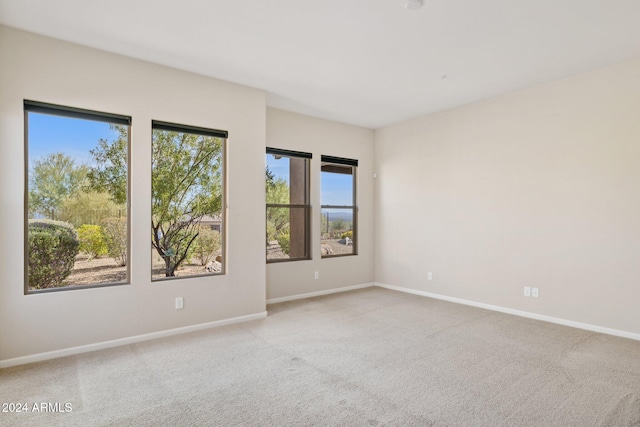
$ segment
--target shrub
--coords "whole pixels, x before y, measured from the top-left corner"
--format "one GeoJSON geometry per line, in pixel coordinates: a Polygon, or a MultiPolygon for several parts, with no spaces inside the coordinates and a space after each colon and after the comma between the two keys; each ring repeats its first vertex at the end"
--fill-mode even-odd
{"type": "Polygon", "coordinates": [[[71,274],[75,261],[75,257],[79,251],[79,243],[76,232],[71,224],[59,221],[45,220],[29,220],[28,225],[28,280],[30,288],[39,289],[63,286],[63,281],[71,274]]]}
{"type": "Polygon", "coordinates": [[[330,226],[333,231],[337,232],[341,232],[350,228],[350,224],[346,220],[340,219],[335,219],[330,222],[330,226]]]}
{"type": "Polygon", "coordinates": [[[279,244],[283,253],[289,255],[290,251],[290,235],[291,234],[287,233],[285,234],[281,234],[276,237],[279,244]]]}
{"type": "Polygon", "coordinates": [[[221,247],[221,233],[209,227],[201,227],[198,236],[194,242],[193,246],[194,248],[194,254],[200,265],[205,266],[212,260],[215,254],[221,247]]]}
{"type": "Polygon", "coordinates": [[[60,220],[72,223],[75,227],[79,227],[83,224],[100,224],[109,218],[119,216],[119,213],[127,213],[126,206],[117,204],[113,201],[110,194],[91,190],[84,190],[78,192],[72,196],[64,199],[57,217],[60,220]]]}
{"type": "Polygon", "coordinates": [[[107,247],[103,230],[101,226],[97,225],[83,224],[78,229],[78,237],[80,244],[79,248],[81,252],[88,254],[91,259],[108,254],[107,247]]]}
{"type": "Polygon", "coordinates": [[[105,238],[105,242],[108,255],[113,258],[119,266],[126,266],[128,261],[127,256],[127,222],[126,218],[109,218],[103,221],[102,228],[105,238]]]}
{"type": "Polygon", "coordinates": [[[197,237],[195,239],[189,246],[187,249],[186,246],[191,240],[195,234],[197,232],[193,229],[188,231],[181,231],[177,234],[178,238],[175,240],[179,242],[178,249],[175,254],[175,261],[177,261],[178,256],[181,252],[185,254],[185,258],[183,262],[176,269],[182,269],[185,265],[193,263],[191,262],[195,254],[196,245],[197,237]]]}
{"type": "Polygon", "coordinates": [[[351,230],[346,232],[345,232],[341,234],[341,239],[349,238],[353,240],[353,231],[351,230]]]}

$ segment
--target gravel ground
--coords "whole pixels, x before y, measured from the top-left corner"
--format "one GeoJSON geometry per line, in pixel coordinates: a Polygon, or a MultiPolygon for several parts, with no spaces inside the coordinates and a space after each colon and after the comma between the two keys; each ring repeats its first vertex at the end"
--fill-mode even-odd
{"type": "MultiPolygon", "coordinates": [[[[107,257],[94,258],[90,261],[86,255],[81,254],[76,257],[74,269],[70,276],[66,280],[67,286],[76,286],[94,284],[114,283],[126,281],[126,266],[118,266],[113,258],[107,257]]],[[[195,264],[187,264],[180,268],[176,273],[176,277],[181,277],[206,274],[203,266],[195,264]]],[[[353,252],[353,247],[342,244],[337,240],[323,240],[321,244],[328,244],[333,250],[334,254],[349,254],[353,252]]],[[[154,256],[152,278],[159,279],[164,277],[164,264],[159,257],[154,256]]],[[[281,253],[277,257],[287,258],[289,257],[281,253]]]]}
{"type": "Polygon", "coordinates": [[[126,281],[126,266],[118,266],[113,258],[107,257],[95,258],[90,261],[86,255],[77,255],[72,274],[64,281],[70,286],[122,282],[126,281]]]}
{"type": "MultiPolygon", "coordinates": [[[[89,260],[86,255],[81,254],[76,257],[73,271],[65,281],[66,286],[77,286],[95,284],[126,282],[126,266],[118,266],[113,258],[107,257],[96,258],[89,260]]],[[[176,277],[185,276],[206,274],[203,266],[193,264],[183,265],[176,273],[176,277]]],[[[154,257],[153,264],[153,271],[152,275],[153,279],[164,278],[164,264],[161,260],[154,257]]]]}
{"type": "MultiPolygon", "coordinates": [[[[205,267],[200,265],[194,264],[183,264],[175,273],[177,277],[181,277],[195,275],[200,275],[207,274],[205,267]]],[[[158,279],[165,278],[165,262],[160,258],[154,255],[152,269],[153,267],[152,279],[158,279]]]]}
{"type": "Polygon", "coordinates": [[[335,255],[348,254],[352,254],[353,252],[353,246],[351,245],[345,245],[341,243],[340,244],[338,240],[322,240],[320,243],[329,245],[333,250],[334,254],[335,255]]]}
{"type": "MultiPolygon", "coordinates": [[[[321,244],[325,244],[330,246],[333,251],[333,255],[353,254],[353,245],[345,245],[341,243],[336,239],[332,239],[330,240],[322,240],[321,244]]],[[[275,241],[270,243],[267,250],[267,254],[270,259],[285,259],[290,257],[285,254],[280,250],[280,246],[275,241]]]]}

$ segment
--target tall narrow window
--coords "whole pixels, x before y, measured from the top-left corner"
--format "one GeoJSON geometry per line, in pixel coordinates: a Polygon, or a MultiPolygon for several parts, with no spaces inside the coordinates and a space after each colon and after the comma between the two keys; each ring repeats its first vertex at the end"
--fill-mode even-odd
{"type": "Polygon", "coordinates": [[[356,172],[358,161],[354,160],[322,155],[321,162],[321,253],[323,257],[357,254],[357,218],[356,195],[356,172]]]}
{"type": "Polygon", "coordinates": [[[266,243],[266,256],[267,262],[289,261],[310,259],[310,239],[309,164],[312,154],[271,148],[267,148],[266,163],[266,226],[267,230],[266,243]]]}
{"type": "Polygon", "coordinates": [[[152,121],[152,224],[151,235],[152,257],[152,280],[180,277],[190,277],[225,273],[225,227],[224,223],[225,151],[227,132],[216,130],[152,121]]]}
{"type": "Polygon", "coordinates": [[[127,283],[129,276],[128,188],[129,129],[132,120],[128,117],[24,100],[26,153],[25,160],[26,179],[25,264],[25,293],[127,283]]]}

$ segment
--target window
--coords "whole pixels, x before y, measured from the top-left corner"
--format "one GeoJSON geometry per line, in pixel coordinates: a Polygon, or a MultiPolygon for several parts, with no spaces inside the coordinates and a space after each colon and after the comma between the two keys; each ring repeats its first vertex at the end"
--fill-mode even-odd
{"type": "Polygon", "coordinates": [[[355,179],[358,162],[354,160],[328,156],[321,156],[321,253],[325,257],[357,254],[357,219],[356,196],[356,183],[355,179]]]}
{"type": "Polygon", "coordinates": [[[225,274],[225,230],[224,221],[225,195],[225,147],[228,133],[224,131],[153,121],[152,130],[152,280],[220,274],[225,274]]]}
{"type": "Polygon", "coordinates": [[[68,289],[127,283],[129,279],[128,258],[129,251],[128,166],[131,121],[129,117],[60,106],[25,100],[25,194],[25,294],[68,289]]]}
{"type": "Polygon", "coordinates": [[[266,163],[266,256],[267,262],[289,261],[310,259],[310,241],[309,164],[312,154],[271,148],[267,148],[266,163]]]}

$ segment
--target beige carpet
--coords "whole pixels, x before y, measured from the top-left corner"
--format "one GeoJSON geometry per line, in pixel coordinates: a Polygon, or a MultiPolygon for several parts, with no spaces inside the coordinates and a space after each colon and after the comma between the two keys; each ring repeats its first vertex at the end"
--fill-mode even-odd
{"type": "Polygon", "coordinates": [[[640,425],[640,342],[590,332],[376,288],[368,289],[269,306],[269,317],[261,320],[34,364],[0,370],[0,402],[71,402],[72,413],[0,413],[0,425],[67,426],[195,426],[379,426],[623,426],[640,425]]]}

